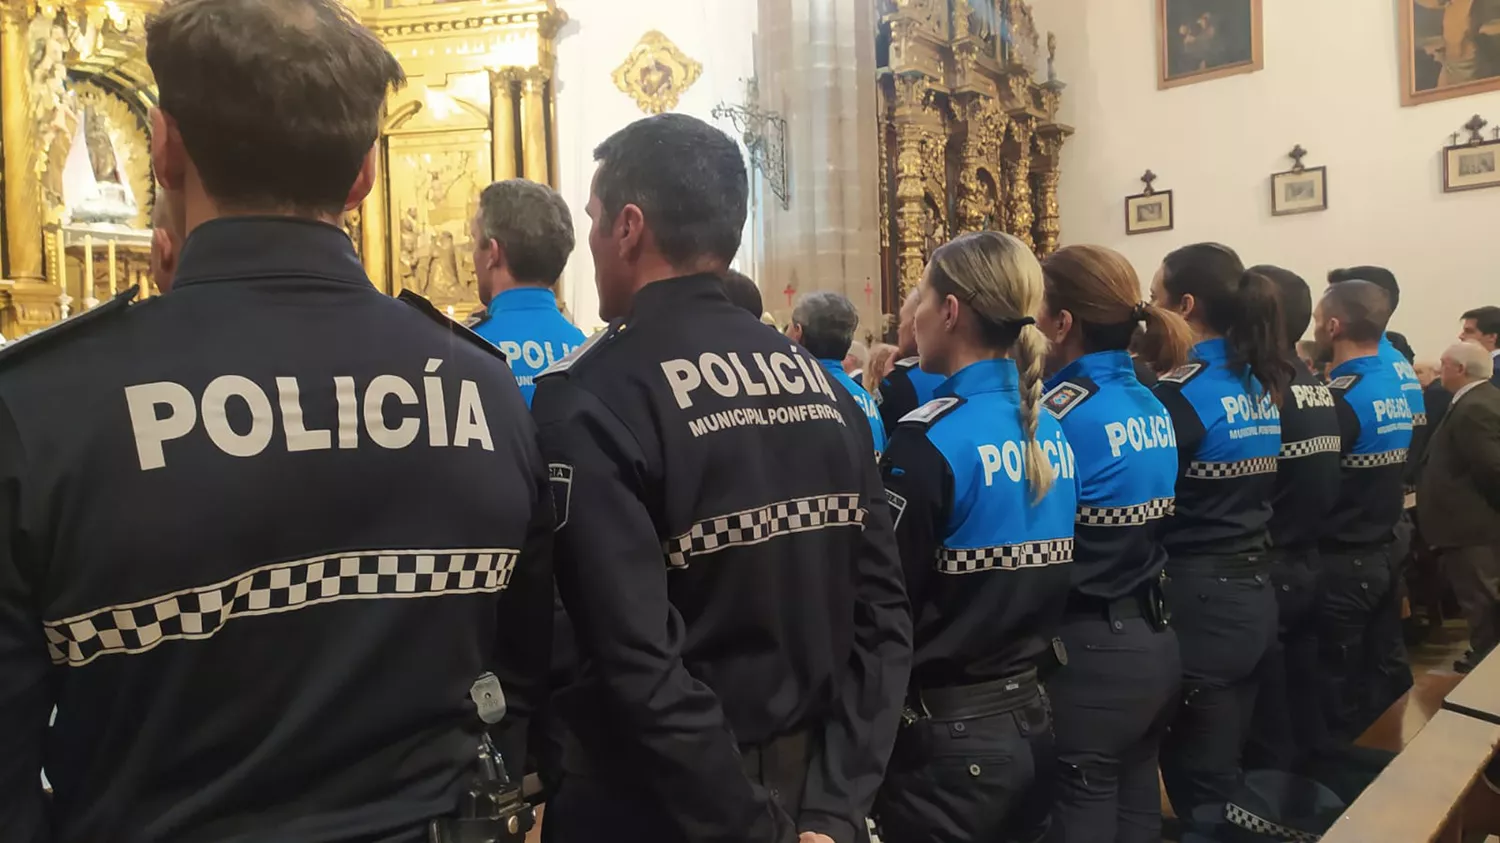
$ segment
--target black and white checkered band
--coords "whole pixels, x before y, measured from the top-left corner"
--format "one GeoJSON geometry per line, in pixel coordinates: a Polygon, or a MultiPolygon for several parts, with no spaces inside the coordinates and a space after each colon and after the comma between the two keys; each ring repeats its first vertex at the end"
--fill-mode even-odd
{"type": "Polygon", "coordinates": [[[107,607],[43,625],[51,658],[56,665],[83,666],[103,655],[146,652],[165,642],[180,639],[198,640],[212,637],[233,619],[288,612],[336,601],[430,597],[440,595],[499,592],[508,586],[519,552],[511,549],[459,549],[451,550],[380,550],[335,554],[265,566],[224,581],[134,603],[107,607]]]}
{"type": "Polygon", "coordinates": [[[790,500],[711,518],[696,523],[690,531],[667,542],[664,548],[669,566],[673,568],[687,568],[691,557],[710,554],[730,547],[756,544],[781,536],[833,527],[862,527],[866,514],[859,494],[833,494],[790,500]]]}
{"type": "Polygon", "coordinates": [[[1341,436],[1322,436],[1299,441],[1283,443],[1280,453],[1280,459],[1296,459],[1322,453],[1338,453],[1341,449],[1341,436]]]}
{"type": "Polygon", "coordinates": [[[951,574],[966,574],[998,569],[1007,571],[1069,563],[1073,558],[1073,538],[978,548],[957,549],[944,547],[938,553],[937,568],[940,573],[951,574]]]}
{"type": "Polygon", "coordinates": [[[1413,418],[1412,422],[1414,426],[1424,426],[1428,424],[1427,414],[1424,412],[1413,413],[1413,418]]]}
{"type": "Polygon", "coordinates": [[[1190,464],[1185,477],[1195,479],[1228,479],[1276,473],[1278,457],[1264,457],[1232,462],[1213,462],[1195,461],[1190,464]]]}
{"type": "Polygon", "coordinates": [[[1225,818],[1231,825],[1280,841],[1292,841],[1292,843],[1319,843],[1320,834],[1298,830],[1266,819],[1250,812],[1231,802],[1225,806],[1225,818]]]}
{"type": "Polygon", "coordinates": [[[1408,449],[1398,449],[1379,453],[1350,455],[1343,458],[1341,465],[1347,468],[1375,468],[1406,463],[1408,453],[1408,449]]]}
{"type": "Polygon", "coordinates": [[[1174,510],[1174,498],[1160,498],[1142,504],[1119,507],[1100,507],[1080,506],[1075,518],[1075,524],[1091,526],[1138,526],[1169,516],[1174,510]]]}

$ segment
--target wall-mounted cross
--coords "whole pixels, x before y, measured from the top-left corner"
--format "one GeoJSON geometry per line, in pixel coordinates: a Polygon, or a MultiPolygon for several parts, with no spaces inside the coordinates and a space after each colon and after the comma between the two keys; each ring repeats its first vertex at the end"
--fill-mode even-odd
{"type": "Polygon", "coordinates": [[[1301,172],[1305,170],[1305,166],[1302,160],[1308,153],[1299,143],[1288,154],[1294,161],[1293,172],[1301,172]]]}
{"type": "Polygon", "coordinates": [[[1158,176],[1148,168],[1140,179],[1145,185],[1144,195],[1151,195],[1155,192],[1153,185],[1158,176]]]}
{"type": "Polygon", "coordinates": [[[792,305],[793,299],[796,289],[790,282],[782,292],[787,296],[787,305],[790,309],[792,305]]]}
{"type": "Polygon", "coordinates": [[[867,306],[872,303],[874,289],[869,279],[867,279],[864,290],[867,306]]]}
{"type": "Polygon", "coordinates": [[[1476,114],[1464,125],[1464,129],[1468,130],[1470,133],[1469,143],[1483,143],[1483,137],[1481,133],[1484,128],[1489,125],[1488,121],[1476,114]]]}

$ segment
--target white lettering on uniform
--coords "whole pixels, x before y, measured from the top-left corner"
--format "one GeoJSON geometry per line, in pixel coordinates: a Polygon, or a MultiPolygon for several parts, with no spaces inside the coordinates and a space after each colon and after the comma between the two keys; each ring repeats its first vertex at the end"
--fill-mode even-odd
{"type": "Polygon", "coordinates": [[[1334,405],[1331,393],[1327,386],[1321,385],[1301,385],[1293,384],[1291,388],[1293,396],[1299,408],[1320,407],[1333,407],[1334,405]]]}
{"type": "Polygon", "coordinates": [[[163,443],[187,435],[197,424],[197,412],[193,396],[184,386],[170,382],[157,382],[126,387],[124,391],[137,447],[138,457],[142,471],[165,467],[163,443]],[[170,411],[164,416],[158,416],[156,409],[157,405],[163,405],[170,411]]]}
{"type": "Polygon", "coordinates": [[[986,487],[992,486],[994,475],[1001,470],[1001,451],[993,445],[986,444],[978,447],[978,451],[984,473],[984,483],[986,487]]]}
{"type": "Polygon", "coordinates": [[[438,359],[429,359],[424,370],[428,376],[424,378],[424,389],[428,415],[429,443],[432,447],[447,447],[446,409],[442,389],[441,378],[433,376],[443,363],[438,359]]]}
{"type": "Polygon", "coordinates": [[[1387,419],[1411,419],[1413,415],[1408,403],[1404,397],[1398,397],[1387,399],[1379,399],[1372,402],[1377,422],[1383,421],[1387,419]]]}
{"type": "Polygon", "coordinates": [[[365,426],[370,436],[377,445],[389,449],[401,449],[407,447],[415,440],[420,428],[419,419],[407,417],[394,428],[385,427],[384,404],[387,397],[394,396],[403,405],[413,406],[418,403],[417,393],[408,382],[394,375],[380,375],[372,380],[366,391],[364,405],[365,426]]]}
{"type": "Polygon", "coordinates": [[[727,362],[717,354],[711,353],[705,353],[700,356],[699,366],[707,383],[716,393],[725,398],[733,398],[739,394],[739,385],[727,362]]]}
{"type": "MultiPolygon", "coordinates": [[[[1119,458],[1122,454],[1123,448],[1127,445],[1136,452],[1174,446],[1175,442],[1169,418],[1162,416],[1132,417],[1123,422],[1111,422],[1105,425],[1106,434],[1113,458],[1119,458]]],[[[1226,410],[1231,399],[1225,399],[1226,410]]]]}
{"type": "Polygon", "coordinates": [[[271,404],[266,394],[257,384],[245,377],[236,375],[225,375],[214,379],[205,389],[201,404],[201,414],[203,425],[213,443],[226,453],[238,457],[252,457],[262,452],[270,442],[275,426],[271,404]],[[250,411],[252,425],[247,433],[241,435],[228,423],[227,410],[229,398],[242,399],[250,411]]]}
{"type": "Polygon", "coordinates": [[[453,444],[457,447],[467,447],[471,441],[477,441],[485,451],[494,451],[494,445],[476,383],[471,380],[463,380],[460,387],[458,414],[453,437],[453,444]]]}
{"type": "Polygon", "coordinates": [[[680,408],[687,409],[693,406],[690,394],[702,384],[702,378],[696,367],[686,360],[677,359],[664,361],[660,364],[680,408]]]}
{"type": "Polygon", "coordinates": [[[538,370],[548,367],[569,354],[574,348],[564,343],[559,343],[559,349],[555,349],[551,342],[542,343],[530,340],[519,343],[509,340],[497,342],[498,347],[511,363],[518,361],[533,369],[538,370]]]}
{"type": "Polygon", "coordinates": [[[356,449],[358,445],[358,409],[355,382],[352,377],[340,376],[334,378],[337,405],[338,425],[338,448],[343,449],[356,449]]]}
{"type": "Polygon", "coordinates": [[[327,430],[306,430],[300,402],[300,389],[295,377],[277,377],[276,381],[279,401],[286,433],[288,451],[295,452],[314,450],[327,450],[331,448],[331,432],[327,430]]]}

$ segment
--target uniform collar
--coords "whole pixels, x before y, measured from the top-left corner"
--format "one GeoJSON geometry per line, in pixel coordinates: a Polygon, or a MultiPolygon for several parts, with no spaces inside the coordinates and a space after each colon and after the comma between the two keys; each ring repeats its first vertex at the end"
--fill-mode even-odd
{"type": "Polygon", "coordinates": [[[1330,379],[1352,374],[1362,374],[1379,368],[1383,365],[1377,355],[1372,354],[1351,359],[1332,369],[1329,374],[1330,379]]]}
{"type": "Polygon", "coordinates": [[[818,362],[828,371],[833,373],[848,374],[843,370],[842,360],[826,359],[819,359],[818,362]]]}
{"type": "Polygon", "coordinates": [[[247,216],[218,218],[201,224],[190,233],[184,245],[173,283],[174,289],[197,283],[281,277],[317,278],[367,286],[370,282],[347,234],[340,228],[320,221],[289,217],[247,216]]]}
{"type": "Polygon", "coordinates": [[[1046,382],[1048,390],[1063,382],[1080,377],[1087,377],[1097,383],[1112,380],[1122,379],[1127,376],[1134,378],[1134,364],[1128,352],[1122,351],[1108,351],[1086,354],[1066,366],[1046,382]]]}
{"type": "Polygon", "coordinates": [[[673,311],[690,302],[706,303],[715,301],[729,303],[722,280],[719,276],[709,273],[704,273],[661,280],[647,284],[634,294],[631,309],[632,316],[636,317],[660,310],[673,311]]]}
{"type": "Polygon", "coordinates": [[[488,310],[492,316],[504,312],[512,312],[524,310],[546,310],[560,313],[555,294],[551,288],[529,286],[521,286],[505,290],[491,300],[488,310]]]}
{"type": "Polygon", "coordinates": [[[1193,357],[1208,363],[1228,362],[1229,354],[1226,339],[1219,337],[1198,342],[1193,348],[1193,357]]]}
{"type": "Polygon", "coordinates": [[[975,362],[955,373],[936,388],[935,395],[939,397],[968,397],[977,394],[995,392],[1017,392],[1019,381],[1016,363],[1008,358],[975,362]]]}

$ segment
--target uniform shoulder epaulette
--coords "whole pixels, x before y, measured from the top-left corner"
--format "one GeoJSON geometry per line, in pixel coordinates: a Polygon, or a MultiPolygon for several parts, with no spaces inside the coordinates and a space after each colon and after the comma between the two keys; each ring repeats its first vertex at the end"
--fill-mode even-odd
{"type": "Polygon", "coordinates": [[[79,336],[81,330],[123,313],[130,307],[139,290],[139,286],[132,286],[117,295],[107,302],[0,347],[0,368],[9,366],[26,356],[40,350],[54,347],[63,340],[79,336]]]}
{"type": "Polygon", "coordinates": [[[446,329],[456,336],[503,360],[507,360],[506,355],[496,346],[478,335],[465,325],[461,324],[438,309],[426,298],[410,290],[404,290],[398,295],[399,300],[446,329]]]}
{"type": "Polygon", "coordinates": [[[911,356],[913,357],[904,358],[895,362],[894,366],[899,368],[908,369],[918,366],[920,362],[920,356],[911,356]]]}
{"type": "Polygon", "coordinates": [[[1346,391],[1351,388],[1359,381],[1361,376],[1357,374],[1349,374],[1333,379],[1328,385],[1330,390],[1339,390],[1346,391]]]}
{"type": "Polygon", "coordinates": [[[602,340],[618,332],[621,323],[615,322],[586,338],[583,343],[566,355],[536,375],[537,379],[568,372],[583,358],[599,345],[602,340]]]}
{"type": "Polygon", "coordinates": [[[486,309],[482,309],[473,313],[462,323],[464,327],[472,331],[487,322],[491,317],[490,312],[486,309]]]}
{"type": "Polygon", "coordinates": [[[1089,385],[1066,381],[1059,384],[1047,393],[1043,399],[1043,405],[1056,419],[1062,419],[1073,409],[1083,403],[1097,391],[1089,385]]]}
{"type": "Polygon", "coordinates": [[[1173,383],[1181,385],[1186,383],[1202,372],[1205,368],[1205,364],[1201,362],[1192,362],[1176,368],[1169,372],[1158,377],[1160,382],[1173,383]]]}
{"type": "Polygon", "coordinates": [[[928,427],[964,403],[963,399],[956,397],[939,397],[901,417],[898,424],[917,424],[928,427]]]}

